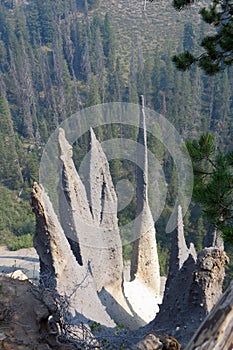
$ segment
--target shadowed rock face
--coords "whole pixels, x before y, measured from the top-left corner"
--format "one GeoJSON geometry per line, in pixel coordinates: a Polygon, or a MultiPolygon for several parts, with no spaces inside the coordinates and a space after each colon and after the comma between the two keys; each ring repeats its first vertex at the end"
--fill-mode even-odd
{"type": "Polygon", "coordinates": [[[156,235],[154,226],[154,222],[149,205],[148,198],[148,171],[147,148],[146,125],[145,119],[144,102],[143,96],[141,96],[140,111],[139,130],[137,142],[139,146],[137,155],[140,157],[139,163],[143,166],[137,168],[137,209],[136,216],[140,215],[140,219],[135,226],[135,231],[138,238],[134,241],[133,246],[130,275],[132,281],[136,278],[140,279],[145,285],[153,290],[156,296],[159,296],[160,290],[160,277],[158,256],[157,254],[156,235]]]}
{"type": "Polygon", "coordinates": [[[75,324],[89,320],[93,320],[107,326],[114,327],[114,323],[106,312],[98,297],[95,284],[92,276],[87,266],[80,266],[76,260],[72,252],[66,237],[54,211],[51,203],[45,192],[35,183],[33,187],[31,200],[33,210],[36,216],[36,230],[34,238],[34,244],[40,259],[40,276],[42,285],[57,294],[63,297],[68,301],[67,308],[64,315],[71,324],[75,324]]]}
{"type": "Polygon", "coordinates": [[[223,249],[218,247],[209,247],[202,250],[197,256],[192,244],[188,251],[185,241],[180,214],[179,208],[178,219],[178,227],[173,237],[172,250],[170,259],[169,274],[166,286],[163,302],[160,308],[160,311],[151,325],[154,330],[159,329],[163,332],[168,332],[174,336],[184,344],[190,339],[193,334],[218,300],[222,293],[222,285],[225,273],[224,266],[227,263],[228,259],[223,249]]]}
{"type": "Polygon", "coordinates": [[[215,349],[222,350],[229,349],[229,350],[233,348],[233,280],[221,297],[218,302],[201,325],[186,347],[186,350],[191,350],[195,349],[204,350],[211,350],[215,349]]]}
{"type": "MultiPolygon", "coordinates": [[[[172,247],[170,257],[169,269],[169,273],[166,284],[166,288],[169,288],[170,284],[173,280],[174,278],[179,272],[183,266],[183,265],[185,263],[191,254],[193,262],[195,263],[196,259],[196,253],[194,245],[191,242],[189,250],[188,248],[185,241],[183,225],[182,210],[181,206],[178,206],[177,227],[173,235],[172,243],[172,247]]],[[[191,272],[192,274],[192,269],[191,272]]]]}
{"type": "Polygon", "coordinates": [[[207,247],[202,250],[198,255],[193,276],[193,281],[191,287],[191,295],[194,301],[196,300],[196,305],[200,302],[203,303],[203,306],[207,311],[209,313],[218,300],[222,294],[222,288],[223,282],[225,275],[225,271],[224,266],[229,260],[226,254],[222,248],[216,247],[207,247]]]}

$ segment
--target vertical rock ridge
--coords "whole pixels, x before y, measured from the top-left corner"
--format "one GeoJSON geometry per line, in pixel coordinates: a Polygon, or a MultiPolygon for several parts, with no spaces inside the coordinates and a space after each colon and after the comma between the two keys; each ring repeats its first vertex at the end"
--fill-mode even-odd
{"type": "Polygon", "coordinates": [[[132,255],[130,276],[131,274],[131,280],[138,278],[145,285],[153,290],[156,296],[159,296],[160,290],[160,277],[158,256],[157,252],[156,235],[153,218],[151,212],[148,201],[148,172],[147,147],[146,124],[144,106],[144,97],[140,96],[140,105],[139,128],[137,143],[138,143],[138,149],[137,154],[139,167],[137,168],[136,179],[136,187],[137,203],[136,214],[137,216],[135,228],[136,237],[138,237],[133,243],[133,248],[132,255]]]}
{"type": "Polygon", "coordinates": [[[115,324],[105,310],[98,297],[93,279],[87,266],[80,266],[77,262],[72,252],[63,230],[54,211],[51,203],[46,193],[35,183],[33,187],[31,199],[32,207],[36,217],[36,230],[34,238],[34,244],[40,259],[41,269],[41,281],[44,286],[67,300],[67,308],[63,312],[71,324],[76,324],[90,320],[95,321],[107,326],[114,327],[115,324]]]}
{"type": "Polygon", "coordinates": [[[87,194],[93,216],[94,222],[98,225],[103,226],[106,228],[114,229],[118,230],[117,207],[117,198],[112,179],[110,172],[108,161],[99,141],[98,141],[92,128],[90,128],[89,135],[90,144],[89,147],[88,162],[89,168],[86,174],[89,176],[88,180],[86,184],[87,194]]]}
{"type": "MultiPolygon", "coordinates": [[[[172,247],[170,255],[169,268],[169,272],[166,284],[166,288],[169,288],[170,283],[178,273],[189,256],[189,250],[187,247],[184,235],[182,211],[182,208],[179,204],[178,208],[177,219],[177,227],[174,232],[173,235],[171,247],[172,247]]],[[[193,252],[193,247],[192,250],[193,252]]]]}
{"type": "MultiPolygon", "coordinates": [[[[59,210],[61,223],[73,251],[78,262],[82,265],[84,256],[82,257],[80,245],[88,244],[85,233],[92,224],[92,217],[90,213],[88,200],[87,200],[85,188],[77,172],[72,158],[73,154],[72,148],[66,139],[64,130],[60,127],[58,134],[58,147],[62,170],[59,188],[59,210]]],[[[87,256],[83,263],[87,264],[88,259],[87,256]]]]}
{"type": "Polygon", "coordinates": [[[74,230],[79,243],[82,260],[85,265],[89,262],[98,292],[104,287],[111,285],[112,288],[121,290],[123,266],[121,242],[117,222],[117,200],[112,181],[106,157],[99,142],[98,142],[92,129],[90,131],[90,139],[91,147],[87,161],[90,173],[89,184],[89,196],[86,195],[86,190],[76,170],[72,157],[72,148],[66,140],[64,130],[59,130],[59,143],[60,157],[63,168],[63,181],[66,185],[65,190],[70,207],[69,212],[71,214],[74,225],[74,230]],[[88,198],[91,203],[89,206],[88,198]],[[92,205],[92,211],[89,209],[92,205]]]}

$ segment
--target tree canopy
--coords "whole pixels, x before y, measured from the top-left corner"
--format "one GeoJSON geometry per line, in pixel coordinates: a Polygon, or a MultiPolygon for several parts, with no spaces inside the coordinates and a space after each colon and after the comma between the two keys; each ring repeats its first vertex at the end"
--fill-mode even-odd
{"type": "MultiPolygon", "coordinates": [[[[173,57],[173,60],[176,66],[180,70],[188,70],[193,63],[197,63],[208,75],[213,75],[219,72],[228,66],[233,64],[233,3],[229,0],[213,0],[209,7],[203,7],[199,10],[203,20],[213,28],[213,34],[207,35],[202,39],[201,44],[203,51],[198,57],[194,56],[191,52],[187,51],[173,57]]],[[[194,0],[174,0],[173,4],[176,9],[180,11],[194,3],[194,0]]]]}
{"type": "Polygon", "coordinates": [[[194,174],[195,176],[193,196],[201,205],[203,210],[206,215],[208,220],[212,223],[214,227],[222,232],[224,240],[233,243],[233,152],[229,152],[224,154],[218,151],[212,135],[207,133],[200,136],[199,140],[189,141],[186,142],[188,150],[192,159],[193,163],[194,174]]]}

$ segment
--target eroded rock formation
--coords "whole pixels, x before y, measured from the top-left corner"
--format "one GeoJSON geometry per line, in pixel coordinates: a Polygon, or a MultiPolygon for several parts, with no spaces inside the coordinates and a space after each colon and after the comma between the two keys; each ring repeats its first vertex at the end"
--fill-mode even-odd
{"type": "Polygon", "coordinates": [[[139,130],[137,142],[138,146],[138,150],[137,154],[138,158],[138,164],[141,164],[137,168],[137,187],[136,191],[137,199],[137,203],[136,216],[141,218],[139,220],[135,220],[135,230],[136,238],[133,244],[133,250],[131,264],[131,280],[138,279],[155,293],[156,296],[159,296],[160,290],[160,276],[158,256],[157,252],[156,235],[153,219],[148,200],[148,166],[147,147],[146,124],[144,106],[144,99],[141,95],[140,107],[139,130]]]}
{"type": "Polygon", "coordinates": [[[107,308],[109,313],[117,322],[136,327],[142,325],[141,321],[136,319],[132,322],[133,315],[125,299],[122,291],[123,277],[123,268],[122,247],[117,220],[117,199],[109,169],[108,161],[99,142],[98,142],[92,129],[89,134],[90,148],[86,161],[86,186],[84,186],[75,167],[72,157],[72,148],[66,140],[64,130],[59,128],[58,144],[59,146],[60,157],[62,164],[62,182],[64,193],[61,189],[62,204],[60,207],[62,222],[66,228],[68,227],[68,237],[73,251],[78,253],[77,260],[81,262],[84,266],[89,266],[93,277],[100,300],[107,308]],[[78,246],[78,249],[73,248],[78,246]]]}
{"type": "Polygon", "coordinates": [[[215,306],[208,315],[188,344],[185,350],[192,350],[196,349],[201,350],[211,350],[215,349],[222,350],[229,349],[229,350],[233,348],[233,280],[228,288],[221,297],[215,306]]]}
{"type": "MultiPolygon", "coordinates": [[[[92,320],[109,327],[115,327],[115,322],[122,323],[128,328],[135,329],[145,324],[145,318],[139,318],[140,313],[127,294],[127,287],[137,288],[153,294],[155,299],[160,293],[160,276],[154,223],[148,200],[148,179],[147,144],[144,102],[142,97],[140,107],[140,127],[137,140],[138,146],[137,195],[137,205],[131,269],[131,281],[126,283],[123,279],[122,249],[117,216],[117,198],[105,154],[92,129],[90,129],[89,138],[90,145],[84,169],[84,180],[80,177],[74,165],[72,148],[66,139],[64,129],[58,129],[58,155],[61,165],[59,188],[59,221],[48,197],[44,190],[34,183],[32,194],[32,206],[36,216],[36,229],[34,243],[40,258],[40,277],[42,285],[69,302],[65,310],[65,316],[71,325],[92,320]]],[[[163,302],[158,316],[147,326],[146,331],[162,331],[173,335],[185,345],[221,295],[224,275],[224,268],[227,258],[218,238],[208,236],[210,246],[204,249],[197,255],[192,243],[188,249],[184,236],[181,206],[178,210],[178,227],[174,234],[170,262],[170,269],[163,302]]],[[[165,346],[161,339],[155,339],[156,346],[165,346]]],[[[175,341],[173,345],[168,342],[175,349],[179,349],[179,344],[175,341]]],[[[148,339],[137,348],[145,348],[148,339]]],[[[154,314],[158,305],[153,305],[154,314]]]]}
{"type": "Polygon", "coordinates": [[[127,350],[180,350],[180,345],[177,340],[172,337],[167,335],[163,336],[160,336],[154,333],[149,333],[140,341],[136,344],[128,348],[127,350]]]}
{"type": "Polygon", "coordinates": [[[91,320],[95,321],[107,326],[114,327],[114,322],[106,312],[98,297],[94,280],[87,265],[80,266],[74,256],[67,239],[55,213],[48,197],[44,191],[35,183],[33,187],[31,200],[33,210],[36,216],[36,230],[34,238],[34,244],[40,259],[40,275],[41,283],[44,287],[61,296],[67,301],[67,308],[65,311],[67,320],[70,324],[74,324],[91,320]]]}
{"type": "Polygon", "coordinates": [[[180,213],[178,213],[178,227],[173,237],[172,250],[170,261],[170,268],[163,301],[160,311],[151,325],[154,330],[159,329],[164,332],[168,332],[173,335],[184,344],[187,342],[196,330],[218,300],[222,293],[222,285],[225,274],[224,265],[229,261],[222,247],[211,247],[205,248],[196,256],[193,246],[188,250],[186,245],[180,217],[180,213]]]}
{"type": "MultiPolygon", "coordinates": [[[[93,130],[90,131],[90,159],[89,163],[91,174],[88,180],[89,186],[88,196],[87,198],[86,190],[78,174],[72,159],[72,148],[66,140],[64,130],[59,128],[59,137],[58,142],[60,153],[60,157],[62,164],[62,181],[65,198],[62,199],[63,205],[60,209],[62,220],[62,225],[70,220],[72,224],[72,234],[69,233],[68,237],[79,246],[80,256],[79,258],[85,266],[89,263],[96,285],[98,291],[109,286],[114,289],[121,289],[123,268],[122,252],[122,248],[117,221],[117,200],[112,181],[107,160],[98,141],[95,136],[93,130]],[[66,205],[66,210],[63,209],[66,205]]],[[[65,227],[69,226],[66,223],[65,227]]]]}
{"type": "Polygon", "coordinates": [[[187,247],[184,235],[184,229],[182,212],[182,208],[179,204],[178,208],[177,219],[177,228],[174,233],[173,235],[172,242],[171,246],[172,246],[170,257],[169,269],[169,273],[166,284],[166,288],[169,288],[169,286],[172,281],[182,268],[184,264],[190,256],[190,260],[192,260],[194,264],[196,261],[197,256],[195,248],[192,242],[190,245],[190,248],[187,247]]]}

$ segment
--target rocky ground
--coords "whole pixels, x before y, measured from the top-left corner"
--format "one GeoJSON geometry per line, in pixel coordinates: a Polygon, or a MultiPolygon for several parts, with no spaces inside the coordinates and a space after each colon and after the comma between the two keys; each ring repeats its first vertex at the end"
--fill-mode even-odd
{"type": "Polygon", "coordinates": [[[36,283],[38,282],[39,260],[38,256],[35,249],[33,248],[22,249],[15,251],[9,251],[7,247],[3,246],[0,246],[0,273],[7,274],[10,276],[17,271],[20,271],[25,274],[28,278],[36,283]]]}
{"type": "MultiPolygon", "coordinates": [[[[73,349],[73,345],[61,344],[56,340],[57,333],[51,332],[51,325],[49,322],[50,311],[42,300],[40,289],[36,286],[38,283],[39,259],[37,254],[34,248],[27,249],[23,249],[13,252],[2,246],[0,249],[0,339],[0,350],[28,350],[32,349],[37,350],[62,349],[73,349]],[[23,280],[28,278],[32,281],[23,280]]],[[[138,349],[155,349],[163,349],[163,343],[171,340],[162,341],[158,340],[157,336],[150,335],[133,348],[138,349]]],[[[124,272],[127,276],[128,269],[127,267],[124,272]]]]}
{"type": "MultiPolygon", "coordinates": [[[[77,349],[81,350],[88,349],[110,349],[101,345],[94,346],[85,341],[85,337],[93,342],[93,337],[90,331],[86,328],[80,329],[80,339],[74,344],[68,342],[64,342],[64,338],[59,329],[59,325],[51,320],[51,311],[45,300],[45,296],[39,287],[34,285],[28,281],[24,281],[1,275],[0,278],[0,350],[49,350],[53,349],[58,350],[70,350],[77,349]]],[[[178,343],[173,338],[164,336],[161,337],[154,334],[150,334],[143,339],[139,336],[135,337],[141,339],[137,344],[126,348],[129,350],[132,349],[163,350],[167,349],[174,350],[180,349],[178,343]]],[[[127,334],[125,339],[121,338],[121,342],[130,344],[127,334]]],[[[131,334],[132,343],[134,343],[133,335],[131,334]]],[[[120,349],[120,346],[113,349],[120,349]]]]}
{"type": "Polygon", "coordinates": [[[39,350],[48,350],[52,348],[47,343],[46,337],[50,336],[46,329],[49,312],[46,306],[39,300],[32,284],[28,281],[21,281],[0,275],[0,349],[9,350],[30,350],[34,349],[39,350]]]}

